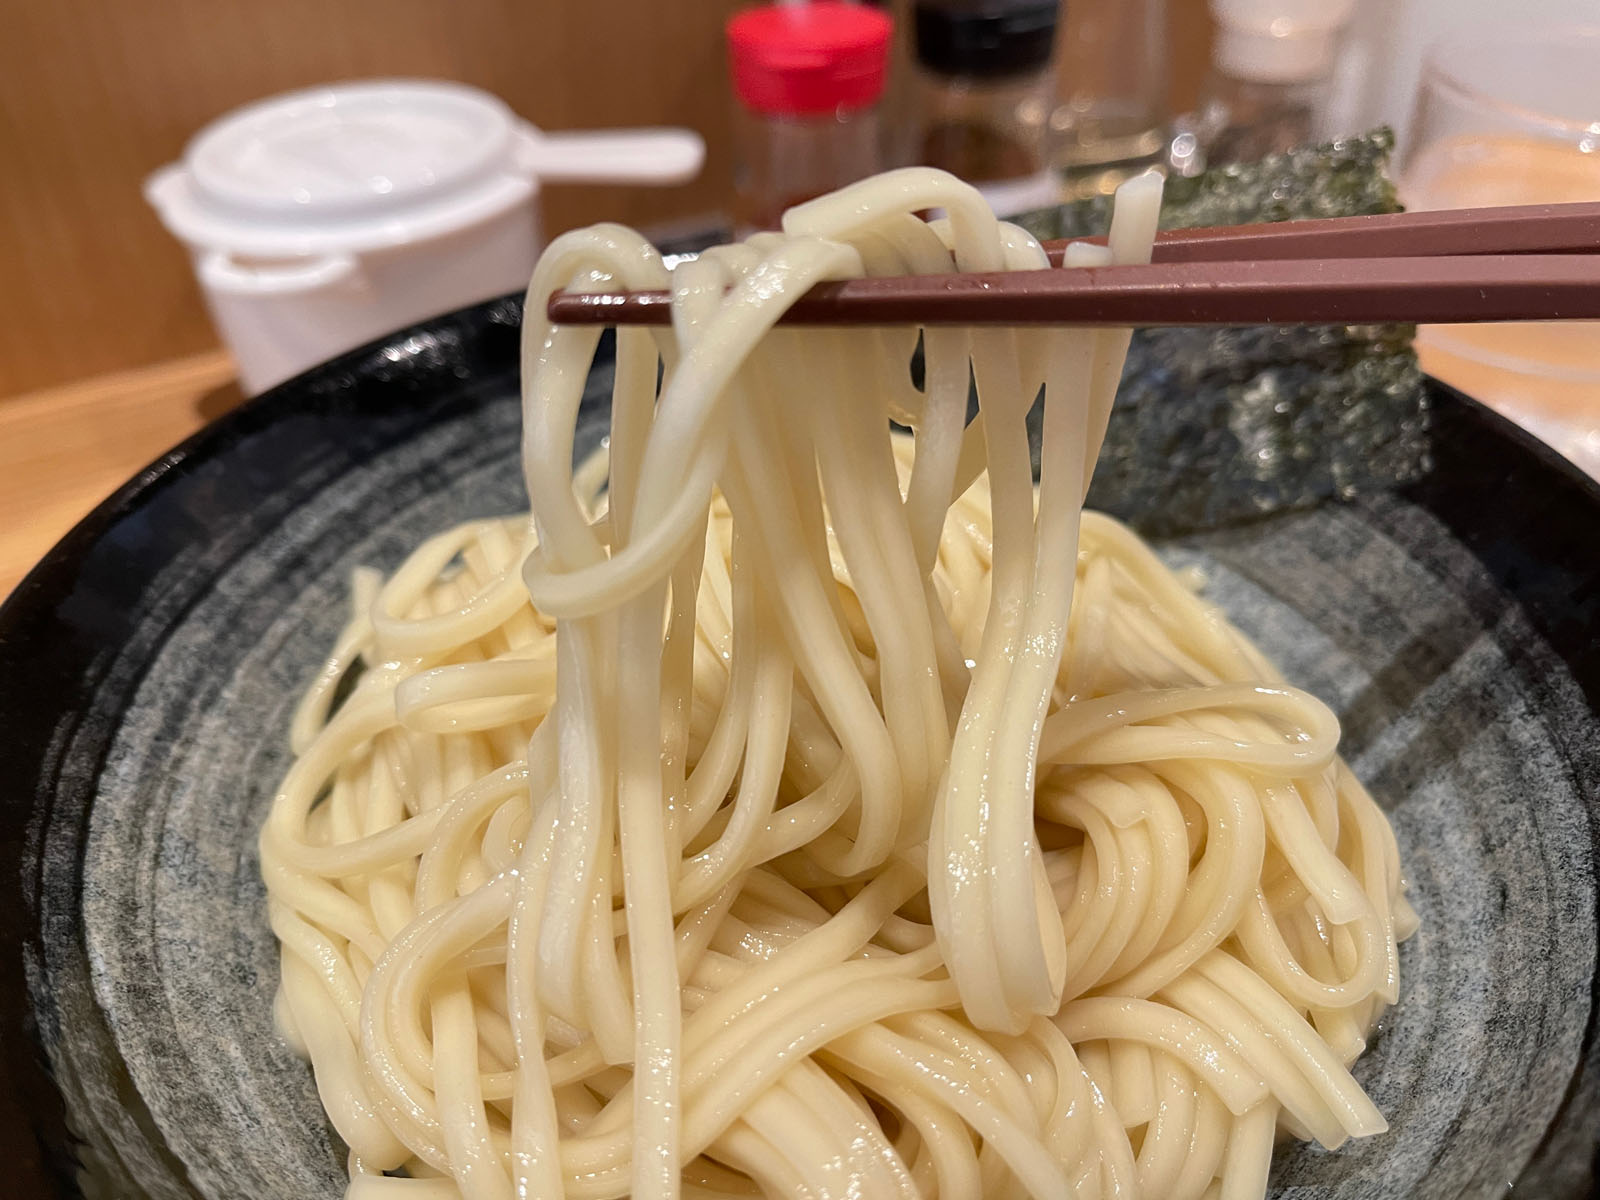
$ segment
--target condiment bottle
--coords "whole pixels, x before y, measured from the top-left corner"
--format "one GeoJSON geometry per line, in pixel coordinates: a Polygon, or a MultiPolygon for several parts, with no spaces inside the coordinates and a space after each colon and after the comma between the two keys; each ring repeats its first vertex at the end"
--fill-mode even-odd
{"type": "MultiPolygon", "coordinates": [[[[1168,100],[1171,78],[1168,36],[1168,0],[1069,0],[1062,19],[1058,52],[1059,103],[1051,114],[1049,143],[1053,162],[1071,199],[1110,196],[1121,182],[1160,163],[1168,141],[1168,100]]],[[[1176,0],[1179,5],[1197,5],[1201,0],[1176,0]]]]}
{"type": "Polygon", "coordinates": [[[923,164],[943,168],[977,186],[1001,216],[1060,203],[1061,187],[1049,164],[1045,136],[1054,93],[1052,61],[1059,10],[1057,0],[979,0],[971,4],[921,0],[913,6],[914,56],[917,67],[918,143],[911,157],[923,164]]]}
{"type": "Polygon", "coordinates": [[[740,232],[776,228],[784,209],[881,170],[882,162],[878,103],[883,93],[893,24],[889,16],[875,8],[826,0],[815,3],[769,5],[742,11],[728,21],[727,30],[733,86],[741,105],[735,174],[735,219],[740,232]]]}
{"type": "Polygon", "coordinates": [[[1175,161],[1183,158],[1180,147],[1186,145],[1196,152],[1195,162],[1174,161],[1179,173],[1190,175],[1204,165],[1253,160],[1314,142],[1323,134],[1319,121],[1329,96],[1339,37],[1352,12],[1355,0],[1210,0],[1216,27],[1211,68],[1196,116],[1181,121],[1173,143],[1175,161]],[[1192,131],[1193,136],[1185,144],[1184,133],[1192,131]]]}

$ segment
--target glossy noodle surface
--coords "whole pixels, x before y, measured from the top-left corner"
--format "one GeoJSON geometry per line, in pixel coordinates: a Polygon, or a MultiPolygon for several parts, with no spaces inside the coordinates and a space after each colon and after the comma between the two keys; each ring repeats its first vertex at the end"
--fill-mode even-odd
{"type": "MultiPolygon", "coordinates": [[[[784,228],[668,270],[632,231],[605,225],[557,239],[534,275],[524,328],[524,465],[532,514],[470,523],[432,536],[390,577],[356,573],[348,624],[295,716],[295,755],[259,841],[273,929],[282,944],[279,1026],[311,1061],[324,1107],[347,1145],[353,1197],[990,1196],[1261,1197],[1280,1134],[1336,1146],[1386,1126],[1348,1070],[1399,987],[1397,945],[1416,927],[1389,822],[1339,758],[1337,719],[1294,686],[1127,528],[1081,507],[1128,342],[1126,330],[927,330],[924,389],[907,372],[919,331],[771,329],[779,312],[815,281],[861,274],[1048,268],[1037,244],[950,177],[918,168],[873,179],[789,212],[784,228]],[[621,330],[607,446],[573,468],[574,426],[597,334],[543,324],[544,298],[566,286],[673,289],[672,330],[621,330]],[[1043,389],[1043,433],[1035,482],[1025,419],[1043,389]],[[966,424],[969,379],[977,383],[981,415],[966,424]]],[[[1108,248],[1074,247],[1067,268],[1148,259],[1160,186],[1144,179],[1123,188],[1108,248]]]]}

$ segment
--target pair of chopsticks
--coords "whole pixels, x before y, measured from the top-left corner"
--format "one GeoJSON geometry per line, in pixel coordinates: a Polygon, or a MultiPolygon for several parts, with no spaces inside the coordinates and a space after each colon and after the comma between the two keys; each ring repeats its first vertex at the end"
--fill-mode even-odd
{"type": "MultiPolygon", "coordinates": [[[[791,307],[782,320],[796,325],[997,324],[1177,326],[1187,325],[1431,323],[1600,318],[1600,202],[1404,213],[1172,231],[1158,234],[1152,264],[1055,270],[867,278],[817,285],[791,307]]],[[[557,324],[669,324],[670,296],[664,292],[597,294],[556,292],[549,300],[548,317],[557,324]]],[[[1066,243],[1052,242],[1045,247],[1058,266],[1066,243]]]]}

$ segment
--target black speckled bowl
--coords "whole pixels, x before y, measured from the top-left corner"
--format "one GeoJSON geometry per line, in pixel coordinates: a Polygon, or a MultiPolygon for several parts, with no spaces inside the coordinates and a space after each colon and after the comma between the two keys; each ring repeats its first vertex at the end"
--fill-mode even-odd
{"type": "MultiPolygon", "coordinates": [[[[0,975],[0,1193],[10,1196],[319,1197],[339,1194],[343,1171],[306,1069],[273,1033],[270,1003],[277,967],[255,863],[255,832],[285,762],[289,708],[343,619],[346,571],[357,562],[390,567],[426,533],[458,519],[521,508],[515,396],[517,305],[505,300],[447,316],[331,363],[245,406],[160,460],[95,511],[50,554],[0,610],[0,931],[6,963],[0,975]]],[[[1347,756],[1394,818],[1423,928],[1403,950],[1404,996],[1357,1073],[1391,1122],[1390,1132],[1332,1154],[1286,1147],[1272,1177],[1281,1198],[1447,1197],[1588,1195],[1600,1127],[1596,1063],[1596,807],[1600,786],[1600,575],[1594,563],[1600,491],[1550,452],[1465,397],[1435,388],[1433,470],[1406,488],[1166,544],[1171,559],[1204,565],[1214,595],[1292,678],[1328,699],[1345,720],[1347,756]]],[[[603,400],[587,412],[589,444],[601,430],[603,400]]]]}

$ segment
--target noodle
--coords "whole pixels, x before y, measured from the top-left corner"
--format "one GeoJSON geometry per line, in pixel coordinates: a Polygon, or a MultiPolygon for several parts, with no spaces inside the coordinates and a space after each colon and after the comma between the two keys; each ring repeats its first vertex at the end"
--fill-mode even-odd
{"type": "MultiPolygon", "coordinates": [[[[535,271],[524,321],[526,518],[471,522],[429,539],[389,579],[357,572],[350,621],[295,715],[290,768],[259,840],[272,926],[282,945],[279,1023],[313,1066],[322,1104],[349,1149],[350,1197],[1005,1196],[1261,1197],[1278,1130],[1333,1146],[1386,1128],[1348,1070],[1398,986],[1397,943],[1415,928],[1389,823],[1337,756],[1338,724],[1117,522],[1081,508],[1127,345],[1127,330],[928,329],[924,390],[907,376],[917,330],[773,328],[784,308],[816,281],[865,274],[1047,268],[1038,243],[994,219],[973,188],[916,168],[880,176],[790,211],[783,232],[716,249],[672,271],[631,231],[604,225],[558,238],[535,271]],[[610,437],[603,453],[573,469],[575,419],[598,334],[544,321],[547,295],[559,287],[673,290],[671,331],[619,330],[610,437]],[[1025,421],[1041,387],[1047,395],[1036,488],[1025,421]],[[966,424],[969,369],[980,393],[980,418],[966,424]]],[[[1108,248],[1073,247],[1068,267],[1149,260],[1160,185],[1144,178],[1122,189],[1108,248]]]]}

